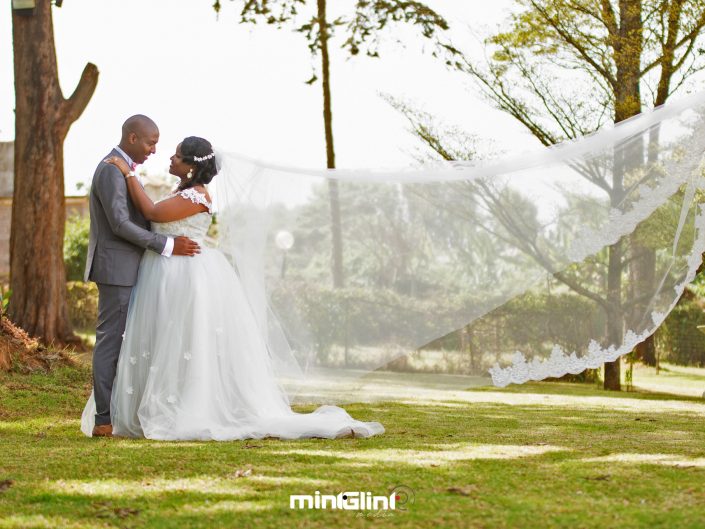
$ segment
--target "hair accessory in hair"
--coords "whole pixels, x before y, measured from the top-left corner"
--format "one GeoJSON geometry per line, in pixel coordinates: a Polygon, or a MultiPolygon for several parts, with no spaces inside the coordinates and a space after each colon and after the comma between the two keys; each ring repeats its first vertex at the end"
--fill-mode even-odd
{"type": "Polygon", "coordinates": [[[193,160],[197,162],[201,162],[212,158],[215,157],[215,153],[213,152],[211,152],[211,153],[205,156],[201,157],[193,156],[193,160]]]}

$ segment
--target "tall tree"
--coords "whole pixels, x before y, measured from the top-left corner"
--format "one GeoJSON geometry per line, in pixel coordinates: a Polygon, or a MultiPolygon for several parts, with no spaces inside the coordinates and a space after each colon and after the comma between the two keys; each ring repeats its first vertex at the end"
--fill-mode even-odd
{"type": "MultiPolygon", "coordinates": [[[[330,20],[328,10],[332,5],[326,0],[315,0],[315,11],[306,16],[299,12],[314,2],[305,0],[242,0],[241,23],[256,23],[260,21],[281,28],[289,26],[295,31],[304,35],[312,57],[320,59],[320,66],[307,83],[312,84],[318,80],[318,73],[322,78],[324,128],[325,132],[326,162],[328,168],[336,168],[332,118],[331,73],[330,65],[329,44],[334,38],[336,30],[341,27],[345,35],[341,46],[353,57],[363,52],[369,57],[378,57],[382,31],[392,23],[406,24],[417,27],[424,38],[433,40],[438,47],[446,46],[439,41],[439,35],[449,28],[446,20],[425,4],[411,0],[355,0],[353,12],[330,20]]],[[[331,221],[331,268],[334,287],[338,288],[344,286],[344,270],[342,232],[338,183],[334,180],[329,180],[329,197],[331,221]]],[[[221,8],[220,0],[216,0],[214,6],[217,13],[221,8]]]]}
{"type": "MultiPolygon", "coordinates": [[[[640,113],[643,107],[664,104],[670,95],[705,67],[705,51],[702,46],[705,23],[705,7],[701,0],[516,0],[521,9],[510,18],[510,30],[491,35],[485,42],[492,54],[485,68],[453,49],[454,66],[473,77],[490,101],[522,123],[543,145],[551,145],[567,139],[573,139],[595,131],[608,120],[619,122],[640,113]]],[[[615,343],[621,336],[621,283],[628,252],[641,257],[630,272],[635,281],[647,281],[653,276],[654,256],[632,239],[627,249],[624,240],[610,247],[607,301],[609,311],[607,338],[615,343]]],[[[618,205],[624,197],[623,176],[617,164],[612,184],[607,190],[611,204],[618,205]]],[[[605,364],[605,389],[620,390],[620,367],[617,361],[605,364]]],[[[653,342],[642,345],[642,355],[647,358],[653,350],[653,342]]]]}
{"type": "Polygon", "coordinates": [[[59,85],[52,19],[52,4],[47,0],[38,0],[34,9],[28,12],[12,11],[14,69],[16,102],[15,113],[15,171],[10,243],[11,283],[12,294],[9,310],[10,317],[17,324],[46,343],[71,341],[75,339],[68,314],[63,249],[65,209],[63,161],[63,145],[71,124],[79,118],[92,96],[97,85],[98,71],[94,64],[87,64],[76,89],[68,99],[64,98],[59,85]]]}

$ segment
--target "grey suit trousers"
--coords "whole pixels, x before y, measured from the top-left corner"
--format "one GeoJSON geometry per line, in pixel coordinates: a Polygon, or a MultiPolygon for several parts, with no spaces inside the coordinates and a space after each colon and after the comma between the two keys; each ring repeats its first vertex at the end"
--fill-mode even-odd
{"type": "Polygon", "coordinates": [[[99,295],[98,320],[96,331],[96,342],[93,357],[93,382],[96,407],[95,425],[111,424],[110,409],[110,403],[113,384],[122,343],[122,337],[125,331],[127,313],[132,287],[102,284],[98,283],[99,295]]]}
{"type": "MultiPolygon", "coordinates": [[[[125,329],[128,306],[133,286],[137,280],[139,265],[145,248],[161,254],[167,242],[166,236],[150,232],[149,223],[130,200],[124,177],[118,168],[104,162],[100,162],[93,177],[90,196],[90,236],[85,275],[85,280],[97,282],[99,290],[99,311],[93,360],[93,377],[96,408],[95,425],[110,424],[110,403],[113,383],[125,329]]],[[[115,148],[108,156],[122,156],[115,148]]]]}

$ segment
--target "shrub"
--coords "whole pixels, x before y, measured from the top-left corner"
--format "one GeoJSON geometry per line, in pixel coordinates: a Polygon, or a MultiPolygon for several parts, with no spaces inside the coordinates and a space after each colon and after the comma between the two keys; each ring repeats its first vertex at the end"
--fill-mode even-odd
{"type": "Polygon", "coordinates": [[[67,220],[64,238],[64,246],[63,250],[67,281],[82,281],[86,262],[89,239],[90,222],[89,218],[75,215],[67,220]]]}
{"type": "Polygon", "coordinates": [[[705,324],[705,311],[693,300],[681,299],[657,332],[657,341],[661,360],[666,360],[675,364],[697,366],[705,366],[705,335],[697,327],[705,324]]]}
{"type": "Polygon", "coordinates": [[[308,283],[296,284],[292,282],[273,291],[272,298],[274,307],[286,307],[284,325],[289,332],[288,337],[295,349],[300,345],[295,334],[299,332],[304,343],[311,340],[321,362],[325,363],[334,347],[381,347],[408,343],[428,334],[439,325],[438,318],[454,316],[454,309],[471,306],[471,300],[459,297],[450,299],[430,300],[421,300],[381,288],[369,289],[350,287],[335,289],[324,286],[315,287],[308,283]],[[436,315],[434,322],[429,319],[429,314],[436,315]]]}
{"type": "Polygon", "coordinates": [[[97,321],[98,309],[98,289],[96,283],[85,283],[81,281],[71,281],[67,283],[67,294],[70,318],[73,325],[78,328],[94,327],[97,321]]]}

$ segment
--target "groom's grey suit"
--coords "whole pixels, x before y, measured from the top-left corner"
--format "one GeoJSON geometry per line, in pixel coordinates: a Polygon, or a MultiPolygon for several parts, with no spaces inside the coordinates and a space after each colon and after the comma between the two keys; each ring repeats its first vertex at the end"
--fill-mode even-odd
{"type": "MultiPolygon", "coordinates": [[[[127,309],[132,289],[137,279],[139,264],[145,249],[149,249],[161,254],[167,242],[166,236],[149,232],[150,224],[135,207],[128,194],[125,178],[116,166],[101,161],[94,174],[90,194],[90,237],[84,280],[97,282],[99,291],[98,321],[96,331],[96,342],[93,355],[93,380],[96,408],[95,425],[110,424],[110,402],[114,378],[126,323],[127,309]]],[[[115,148],[108,156],[122,156],[115,148]]]]}

